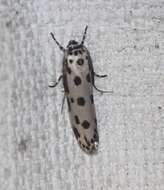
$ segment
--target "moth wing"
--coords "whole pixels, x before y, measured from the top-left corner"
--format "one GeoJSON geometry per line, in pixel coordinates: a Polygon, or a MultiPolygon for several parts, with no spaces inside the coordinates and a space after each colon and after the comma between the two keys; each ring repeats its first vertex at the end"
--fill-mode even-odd
{"type": "Polygon", "coordinates": [[[75,64],[69,65],[69,71],[67,63],[65,65],[65,77],[65,81],[67,81],[67,84],[69,92],[67,96],[67,101],[69,110],[69,114],[72,127],[75,135],[80,146],[84,151],[89,153],[93,152],[98,149],[97,148],[99,139],[98,138],[97,127],[97,123],[95,109],[93,95],[92,81],[93,73],[93,67],[91,61],[89,64],[89,58],[87,62],[85,59],[84,66],[80,67],[75,64]]]}

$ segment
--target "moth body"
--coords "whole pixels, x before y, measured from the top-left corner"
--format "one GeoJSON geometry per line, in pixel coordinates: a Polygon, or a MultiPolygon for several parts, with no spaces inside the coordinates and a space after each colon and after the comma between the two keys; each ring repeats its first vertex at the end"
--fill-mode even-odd
{"type": "Polygon", "coordinates": [[[58,84],[61,79],[63,79],[64,92],[64,96],[66,97],[69,113],[70,121],[72,128],[78,143],[83,150],[88,153],[94,153],[98,149],[99,139],[97,128],[97,122],[94,102],[93,93],[93,86],[97,90],[101,92],[106,92],[101,90],[100,90],[95,86],[94,81],[94,76],[101,77],[106,77],[106,75],[99,75],[95,73],[93,67],[92,62],[89,51],[84,45],[85,35],[86,37],[87,26],[86,28],[81,43],[79,43],[74,40],[70,40],[66,48],[63,48],[55,38],[51,32],[52,37],[55,41],[64,54],[63,61],[62,74],[59,78],[57,83],[49,87],[54,87],[58,84]]]}

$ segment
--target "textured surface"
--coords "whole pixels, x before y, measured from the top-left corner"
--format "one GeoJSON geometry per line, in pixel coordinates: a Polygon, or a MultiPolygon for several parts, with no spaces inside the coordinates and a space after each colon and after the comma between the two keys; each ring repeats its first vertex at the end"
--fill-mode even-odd
{"type": "Polygon", "coordinates": [[[164,190],[164,184],[164,53],[164,2],[160,0],[139,0],[134,1],[110,0],[95,1],[89,0],[84,1],[68,0],[59,1],[55,0],[32,0],[25,1],[0,0],[0,109],[0,190],[52,190],[56,189],[67,190],[117,190],[164,190]],[[54,32],[57,39],[65,46],[70,39],[81,39],[82,33],[86,24],[90,25],[85,45],[90,49],[95,69],[98,73],[109,74],[108,79],[96,79],[97,87],[114,91],[114,93],[101,95],[97,92],[94,93],[96,106],[100,139],[99,153],[90,157],[80,150],[74,137],[68,119],[67,107],[65,106],[63,114],[60,113],[63,93],[62,92],[62,85],[54,89],[48,89],[48,84],[52,79],[56,80],[61,71],[62,54],[51,39],[49,33],[54,32]]]}

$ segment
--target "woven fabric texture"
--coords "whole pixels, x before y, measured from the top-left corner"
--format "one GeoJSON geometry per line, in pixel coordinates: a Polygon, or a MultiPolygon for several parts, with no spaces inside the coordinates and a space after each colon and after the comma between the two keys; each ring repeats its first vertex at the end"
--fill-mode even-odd
{"type": "Polygon", "coordinates": [[[164,190],[164,2],[160,0],[138,0],[134,1],[110,0],[65,0],[61,1],[57,0],[21,0],[0,0],[0,143],[0,190],[9,190],[164,190]],[[79,148],[70,125],[66,103],[62,115],[61,108],[63,93],[62,83],[54,89],[50,89],[48,85],[60,76],[62,67],[62,53],[51,38],[50,32],[53,32],[58,41],[65,47],[70,39],[81,40],[85,25],[89,25],[85,43],[91,54],[95,71],[99,74],[108,74],[108,78],[96,79],[96,86],[102,89],[114,92],[102,95],[95,90],[94,93],[100,141],[98,153],[92,156],[86,154],[79,148]]]}

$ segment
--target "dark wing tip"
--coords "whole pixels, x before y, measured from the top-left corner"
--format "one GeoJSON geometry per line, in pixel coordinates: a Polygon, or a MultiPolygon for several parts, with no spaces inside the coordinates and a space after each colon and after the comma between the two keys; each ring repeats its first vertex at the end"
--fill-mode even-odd
{"type": "Polygon", "coordinates": [[[100,144],[96,141],[97,142],[92,143],[89,148],[87,145],[83,145],[82,143],[79,143],[81,149],[86,153],[92,155],[93,154],[97,154],[98,150],[98,144],[100,144]]]}

